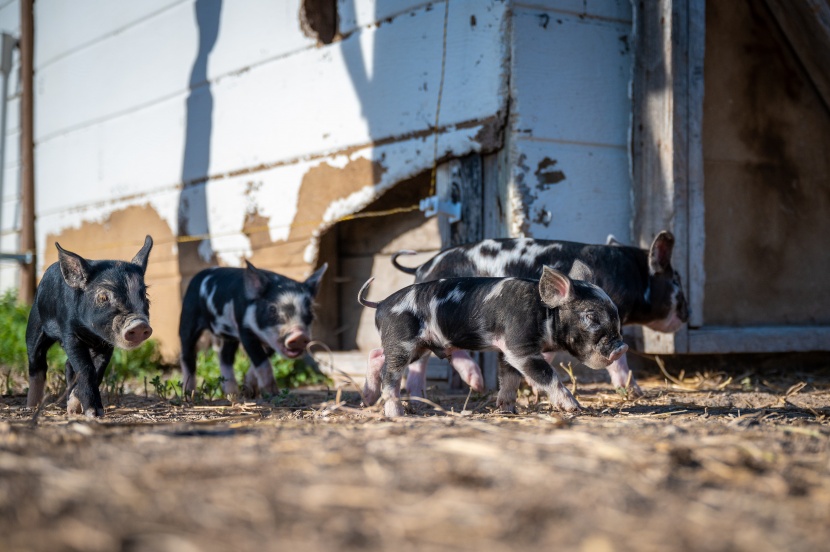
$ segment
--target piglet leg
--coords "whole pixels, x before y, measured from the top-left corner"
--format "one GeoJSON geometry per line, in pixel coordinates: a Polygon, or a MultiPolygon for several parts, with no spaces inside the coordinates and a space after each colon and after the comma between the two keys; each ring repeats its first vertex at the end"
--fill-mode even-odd
{"type": "Polygon", "coordinates": [[[363,398],[365,402],[365,406],[371,406],[377,401],[381,394],[381,387],[382,371],[385,360],[384,352],[382,348],[377,348],[370,351],[368,362],[366,376],[363,391],[363,398]]]}
{"type": "Polygon", "coordinates": [[[397,417],[405,415],[405,411],[401,402],[401,395],[400,390],[403,373],[412,356],[412,351],[399,343],[389,346],[384,342],[384,351],[386,358],[386,368],[382,373],[382,381],[381,390],[384,401],[384,412],[387,417],[397,417]]]}
{"type": "Polygon", "coordinates": [[[637,383],[634,379],[627,363],[627,355],[623,354],[620,358],[614,361],[606,368],[611,378],[612,385],[616,388],[620,388],[627,389],[629,394],[632,398],[642,397],[644,394],[637,383]]]}
{"type": "Polygon", "coordinates": [[[267,359],[255,367],[251,367],[246,375],[246,386],[253,388],[255,397],[257,389],[262,396],[271,395],[276,395],[278,391],[277,385],[273,373],[273,368],[269,359],[267,359]]]}
{"type": "Polygon", "coordinates": [[[503,354],[499,354],[498,361],[498,369],[499,389],[497,397],[497,406],[500,412],[505,413],[516,413],[516,405],[517,393],[522,381],[522,375],[505,361],[503,354]]]}
{"type": "Polygon", "coordinates": [[[534,382],[538,388],[547,393],[552,407],[566,411],[574,411],[581,408],[578,402],[562,383],[554,370],[540,353],[526,356],[505,351],[505,360],[524,375],[530,381],[534,382]]]}
{"type": "Polygon", "coordinates": [[[409,365],[409,372],[406,383],[407,390],[411,396],[425,398],[426,378],[427,368],[430,354],[426,354],[416,361],[409,365]]]}
{"type": "Polygon", "coordinates": [[[451,355],[449,359],[450,364],[459,374],[462,380],[470,386],[474,390],[481,393],[485,390],[483,377],[480,369],[467,351],[454,351],[451,355]]]}

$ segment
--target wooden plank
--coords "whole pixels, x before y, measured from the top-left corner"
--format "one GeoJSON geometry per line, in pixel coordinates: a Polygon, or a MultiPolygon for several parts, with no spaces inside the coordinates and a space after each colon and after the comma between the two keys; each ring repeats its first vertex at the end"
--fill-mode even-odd
{"type": "Polygon", "coordinates": [[[768,327],[706,327],[689,330],[689,352],[698,354],[713,353],[743,353],[830,351],[830,326],[770,326],[768,327]]]}
{"type": "Polygon", "coordinates": [[[705,272],[705,226],[703,136],[702,128],[703,120],[705,36],[705,0],[690,2],[688,15],[689,39],[688,84],[689,88],[688,113],[689,142],[688,147],[688,226],[688,277],[686,281],[686,292],[690,312],[688,325],[692,328],[703,326],[703,315],[705,272]]]}
{"type": "Polygon", "coordinates": [[[766,0],[767,5],[819,93],[826,107],[830,109],[830,37],[830,5],[824,0],[766,0]]]}
{"type": "MultiPolygon", "coordinates": [[[[676,240],[672,263],[685,282],[692,284],[689,290],[698,308],[694,323],[702,323],[703,259],[703,189],[701,125],[702,120],[704,0],[658,0],[652,3],[639,3],[634,6],[639,12],[635,18],[635,58],[633,82],[632,165],[634,208],[633,236],[640,246],[647,247],[658,232],[666,228],[674,233],[676,240]],[[694,274],[689,266],[695,264],[694,274]]],[[[687,331],[685,327],[671,336],[644,329],[643,336],[646,351],[657,353],[683,353],[688,351],[687,331]]]]}
{"type": "Polygon", "coordinates": [[[436,193],[441,201],[461,202],[461,220],[451,224],[447,215],[439,214],[439,230],[442,248],[481,240],[484,236],[482,193],[483,189],[482,160],[480,154],[472,154],[459,159],[454,159],[439,166],[436,176],[436,193]]]}
{"type": "Polygon", "coordinates": [[[507,164],[508,148],[503,148],[496,153],[483,156],[482,160],[483,198],[483,218],[482,222],[484,238],[491,238],[508,237],[508,212],[507,181],[509,177],[509,168],[507,164]]]}
{"type": "MultiPolygon", "coordinates": [[[[448,247],[481,240],[484,236],[483,179],[482,158],[480,154],[472,154],[459,159],[454,159],[439,166],[436,176],[436,192],[440,201],[461,202],[461,219],[451,224],[448,216],[440,213],[438,221],[442,247],[448,247]]],[[[465,386],[456,372],[450,369],[450,388],[459,389],[465,386]]]]}

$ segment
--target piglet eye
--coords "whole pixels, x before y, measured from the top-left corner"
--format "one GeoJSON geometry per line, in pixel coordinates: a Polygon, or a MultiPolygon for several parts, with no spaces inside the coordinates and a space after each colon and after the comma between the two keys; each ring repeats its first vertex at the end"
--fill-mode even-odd
{"type": "Polygon", "coordinates": [[[585,326],[589,327],[594,326],[598,324],[598,318],[594,313],[586,312],[581,314],[581,321],[585,326]]]}
{"type": "Polygon", "coordinates": [[[98,292],[96,299],[97,304],[104,304],[108,302],[110,298],[108,293],[101,291],[103,292],[98,292]]]}
{"type": "Polygon", "coordinates": [[[277,306],[275,305],[270,305],[269,310],[270,314],[275,315],[277,314],[277,306]]]}

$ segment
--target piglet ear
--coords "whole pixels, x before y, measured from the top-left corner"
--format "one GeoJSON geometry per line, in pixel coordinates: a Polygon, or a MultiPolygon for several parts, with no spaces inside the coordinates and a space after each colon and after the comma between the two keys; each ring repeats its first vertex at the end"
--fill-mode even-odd
{"type": "Polygon", "coordinates": [[[148,261],[149,254],[152,248],[153,244],[153,240],[151,236],[147,235],[143,246],[139,252],[134,257],[131,262],[141,267],[142,273],[145,273],[148,261]]]}
{"type": "Polygon", "coordinates": [[[655,238],[651,246],[648,257],[649,267],[649,271],[651,275],[666,271],[671,265],[671,257],[675,241],[673,235],[667,231],[661,231],[655,238]]]}
{"type": "Polygon", "coordinates": [[[540,295],[543,302],[548,306],[552,308],[556,308],[573,299],[573,284],[570,278],[565,274],[547,266],[544,266],[542,276],[540,280],[539,287],[540,295]]]}
{"type": "Polygon", "coordinates": [[[590,282],[594,282],[594,276],[593,272],[589,266],[583,262],[577,259],[574,263],[568,275],[571,279],[582,280],[590,282]]]}
{"type": "Polygon", "coordinates": [[[257,268],[248,261],[246,259],[246,269],[244,273],[244,279],[245,295],[248,300],[253,300],[261,296],[265,290],[269,281],[267,274],[257,268]]]}
{"type": "Polygon", "coordinates": [[[59,258],[59,266],[64,279],[69,286],[76,289],[85,289],[87,283],[90,275],[90,266],[88,262],[80,256],[64,249],[56,242],[55,244],[58,250],[59,258]]]}
{"type": "Polygon", "coordinates": [[[321,267],[305,280],[304,284],[310,288],[312,296],[316,295],[318,291],[320,282],[327,268],[327,263],[324,263],[321,267]]]}

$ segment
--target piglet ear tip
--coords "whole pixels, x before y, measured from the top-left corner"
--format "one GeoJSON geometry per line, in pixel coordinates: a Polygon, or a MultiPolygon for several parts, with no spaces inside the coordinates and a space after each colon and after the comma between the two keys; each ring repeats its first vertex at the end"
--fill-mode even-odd
{"type": "Polygon", "coordinates": [[[670,231],[666,230],[662,230],[657,236],[656,239],[671,242],[673,243],[675,239],[673,235],[670,231]]]}

